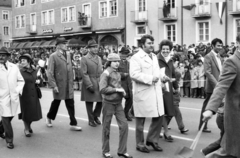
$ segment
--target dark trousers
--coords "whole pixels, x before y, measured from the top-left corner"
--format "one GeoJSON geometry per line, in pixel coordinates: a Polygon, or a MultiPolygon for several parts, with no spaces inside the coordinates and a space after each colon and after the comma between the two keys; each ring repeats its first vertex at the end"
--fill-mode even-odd
{"type": "MultiPolygon", "coordinates": [[[[205,110],[208,103],[211,97],[212,93],[206,93],[206,97],[203,103],[202,109],[200,115],[199,130],[200,130],[203,123],[203,120],[202,122],[203,118],[203,115],[202,115],[205,110]]],[[[204,129],[207,129],[207,126],[208,122],[206,122],[204,129]]]]}
{"type": "MultiPolygon", "coordinates": [[[[147,141],[149,142],[158,143],[163,121],[163,116],[159,117],[153,118],[152,119],[147,136],[147,141]]],[[[145,118],[143,117],[137,117],[135,118],[136,122],[136,145],[140,147],[144,147],[144,134],[143,129],[144,131],[145,118]]]]}
{"type": "Polygon", "coordinates": [[[11,123],[11,120],[14,118],[12,117],[2,117],[2,120],[0,122],[0,134],[3,134],[5,131],[5,139],[7,143],[12,143],[13,141],[13,131],[11,123]]]}
{"type": "Polygon", "coordinates": [[[205,148],[202,150],[205,155],[207,155],[221,148],[221,141],[224,134],[224,115],[222,114],[218,114],[216,120],[217,125],[220,130],[220,138],[216,141],[210,144],[205,148]]]}
{"type": "Polygon", "coordinates": [[[109,140],[110,138],[110,128],[111,124],[112,116],[115,115],[119,129],[119,144],[118,153],[123,154],[125,154],[127,151],[127,145],[128,129],[128,125],[121,103],[119,104],[115,104],[103,103],[103,116],[102,123],[103,121],[102,138],[102,143],[103,141],[102,148],[102,152],[105,153],[109,152],[110,150],[109,140]]]}
{"type": "MultiPolygon", "coordinates": [[[[181,112],[179,108],[179,105],[174,105],[175,114],[174,118],[175,117],[178,127],[180,131],[183,130],[184,130],[185,126],[183,122],[182,116],[181,112]]],[[[171,116],[165,116],[167,121],[168,126],[172,118],[171,116]]]]}
{"type": "Polygon", "coordinates": [[[191,93],[191,97],[197,97],[197,88],[191,88],[191,92],[189,93],[191,93]]]}
{"type": "Polygon", "coordinates": [[[86,108],[88,116],[88,118],[89,122],[93,122],[94,120],[94,118],[99,117],[100,117],[101,112],[102,108],[102,102],[97,102],[94,111],[93,108],[93,102],[86,102],[86,108]]]}
{"type": "MultiPolygon", "coordinates": [[[[70,119],[70,125],[74,125],[73,126],[77,125],[77,121],[75,117],[75,115],[74,100],[72,99],[66,99],[65,102],[66,108],[67,108],[70,119]]],[[[51,104],[50,110],[49,111],[47,115],[48,118],[52,120],[55,120],[59,107],[61,100],[58,100],[54,99],[51,104]]]]}
{"type": "Polygon", "coordinates": [[[130,108],[131,110],[133,103],[133,99],[131,96],[127,98],[125,98],[125,103],[124,112],[127,118],[130,108]]]}
{"type": "Polygon", "coordinates": [[[184,87],[183,91],[184,95],[185,96],[190,97],[190,87],[184,87]]]}

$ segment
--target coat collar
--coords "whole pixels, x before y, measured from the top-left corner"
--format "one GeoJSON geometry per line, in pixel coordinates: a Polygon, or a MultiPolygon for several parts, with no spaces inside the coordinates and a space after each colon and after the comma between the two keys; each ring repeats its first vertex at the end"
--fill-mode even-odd
{"type": "MultiPolygon", "coordinates": [[[[63,52],[61,50],[57,50],[57,52],[56,52],[59,57],[66,62],[67,62],[67,59],[63,56],[63,52]]],[[[66,53],[67,55],[67,52],[66,53]]]]}
{"type": "Polygon", "coordinates": [[[8,69],[7,71],[2,63],[1,66],[0,66],[3,71],[5,71],[9,74],[13,66],[13,64],[8,61],[7,60],[6,65],[8,69]]]}
{"type": "Polygon", "coordinates": [[[170,59],[167,63],[166,61],[160,52],[157,54],[158,61],[159,60],[163,61],[168,67],[168,63],[172,61],[172,59],[170,59]]]}
{"type": "MultiPolygon", "coordinates": [[[[210,54],[213,60],[219,71],[220,71],[219,65],[218,64],[214,53],[216,53],[212,50],[210,54]]],[[[223,63],[222,59],[220,59],[222,64],[223,64],[223,63]]]]}
{"type": "MultiPolygon", "coordinates": [[[[152,66],[153,62],[153,61],[149,56],[144,50],[140,49],[138,53],[139,53],[140,57],[144,59],[144,61],[145,61],[151,64],[152,66]]],[[[156,55],[152,53],[151,54],[153,58],[156,56],[156,55]]]]}

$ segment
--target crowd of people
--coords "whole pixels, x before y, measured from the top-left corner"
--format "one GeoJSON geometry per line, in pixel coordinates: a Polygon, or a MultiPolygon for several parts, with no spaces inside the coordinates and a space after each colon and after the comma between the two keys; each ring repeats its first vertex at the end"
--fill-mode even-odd
{"type": "MultiPolygon", "coordinates": [[[[239,148],[240,141],[239,136],[239,116],[239,94],[238,90],[239,66],[238,61],[240,57],[238,49],[233,42],[230,47],[224,46],[220,39],[216,38],[206,46],[201,42],[197,47],[193,44],[186,49],[186,45],[181,46],[177,45],[173,46],[172,42],[168,40],[161,41],[158,52],[154,50],[154,38],[150,35],[144,35],[141,39],[141,47],[122,46],[112,52],[101,49],[95,40],[90,40],[85,48],[75,49],[67,47],[65,38],[59,36],[56,40],[56,49],[39,52],[35,50],[28,52],[23,51],[17,52],[10,52],[4,47],[0,49],[0,110],[2,118],[0,124],[0,137],[6,139],[7,147],[13,150],[13,131],[11,123],[12,118],[16,115],[23,120],[25,137],[31,137],[33,132],[31,126],[32,122],[42,119],[41,105],[39,100],[42,96],[38,85],[47,86],[53,90],[53,99],[46,117],[46,124],[49,128],[53,126],[52,122],[56,117],[61,100],[65,101],[70,120],[70,129],[76,131],[82,131],[75,118],[74,95],[74,89],[81,89],[81,101],[85,101],[89,126],[96,127],[102,124],[102,155],[106,158],[112,158],[110,151],[110,128],[112,116],[115,115],[119,129],[119,142],[118,155],[127,158],[134,157],[127,153],[128,121],[136,120],[136,150],[146,153],[150,153],[149,146],[160,152],[164,150],[158,144],[163,128],[163,135],[165,140],[170,142],[174,141],[170,134],[168,126],[173,117],[175,117],[180,133],[184,134],[190,130],[185,127],[179,105],[181,97],[205,98],[200,119],[199,130],[203,127],[203,132],[212,132],[207,126],[207,121],[214,114],[218,112],[218,125],[223,123],[228,129],[221,126],[221,138],[201,151],[205,155],[210,158],[215,156],[240,157],[239,148]],[[152,118],[145,142],[143,130],[146,118],[152,118]],[[125,106],[122,106],[122,99],[126,99],[125,106]],[[226,113],[222,110],[222,106],[226,108],[226,113]],[[102,121],[99,119],[102,113],[102,121]],[[233,106],[232,110],[229,106],[233,106]]],[[[240,35],[237,39],[238,47],[240,42],[240,35]]]]}

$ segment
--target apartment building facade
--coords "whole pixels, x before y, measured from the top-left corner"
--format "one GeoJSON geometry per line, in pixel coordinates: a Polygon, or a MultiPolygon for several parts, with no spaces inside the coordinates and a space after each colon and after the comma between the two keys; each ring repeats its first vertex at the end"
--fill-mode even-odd
{"type": "Polygon", "coordinates": [[[11,1],[0,0],[0,21],[1,25],[0,32],[0,47],[4,46],[6,47],[10,47],[10,40],[12,37],[12,30],[11,32],[12,24],[12,16],[11,1]]]}
{"type": "Polygon", "coordinates": [[[133,45],[138,46],[140,37],[145,34],[152,34],[155,39],[155,49],[158,49],[158,45],[163,39],[167,39],[171,40],[175,44],[184,44],[188,45],[193,44],[197,44],[201,42],[206,43],[210,42],[214,38],[218,38],[222,39],[224,43],[229,45],[231,42],[235,42],[236,35],[240,32],[240,0],[170,0],[131,0],[133,1],[128,1],[126,11],[127,16],[126,20],[127,40],[126,40],[128,45],[133,45]]]}
{"type": "Polygon", "coordinates": [[[123,44],[125,41],[125,0],[102,0],[98,1],[94,0],[68,0],[64,1],[54,0],[12,0],[13,6],[12,10],[13,24],[12,22],[13,28],[12,30],[13,34],[13,43],[26,42],[33,42],[35,41],[49,43],[57,37],[55,36],[63,36],[68,39],[72,39],[73,38],[81,41],[85,45],[89,39],[95,39],[101,46],[108,47],[111,49],[116,49],[119,44],[123,44]]]}

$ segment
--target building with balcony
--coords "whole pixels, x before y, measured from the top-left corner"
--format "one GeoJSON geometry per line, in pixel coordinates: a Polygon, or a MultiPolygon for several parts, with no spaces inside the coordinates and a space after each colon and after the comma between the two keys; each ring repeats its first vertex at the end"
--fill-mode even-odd
{"type": "Polygon", "coordinates": [[[12,4],[11,1],[1,0],[0,1],[0,17],[1,15],[0,22],[1,26],[0,31],[0,47],[4,46],[6,47],[10,47],[10,43],[11,43],[10,39],[12,38],[12,30],[11,32],[12,24],[11,20],[12,14],[12,7],[11,9],[12,4]]]}
{"type": "MultiPolygon", "coordinates": [[[[12,30],[13,34],[13,43],[26,42],[36,42],[31,45],[35,48],[40,47],[46,47],[47,44],[51,45],[51,44],[57,36],[64,36],[67,40],[74,39],[79,40],[81,45],[87,44],[88,40],[95,39],[101,46],[117,50],[118,45],[125,43],[125,0],[103,0],[99,1],[93,0],[83,0],[81,1],[71,0],[12,0],[13,6],[12,10],[13,10],[12,20],[13,28],[12,30]],[[40,43],[40,46],[38,46],[41,41],[46,43],[40,43]]],[[[30,46],[28,45],[24,45],[23,48],[30,46]]]]}
{"type": "Polygon", "coordinates": [[[134,46],[139,46],[139,40],[142,36],[146,34],[150,34],[154,36],[155,42],[154,40],[155,49],[158,49],[158,45],[163,39],[167,39],[171,40],[175,44],[197,44],[201,42],[205,43],[209,43],[214,38],[219,38],[223,40],[225,45],[226,44],[230,45],[231,42],[235,42],[235,39],[238,33],[240,33],[240,0],[191,0],[193,1],[185,0],[160,0],[132,0],[127,2],[126,9],[126,21],[127,41],[127,45],[134,46]],[[224,11],[220,20],[219,14],[221,15],[220,10],[223,4],[218,2],[224,2],[223,6],[225,6],[224,11]]]}

